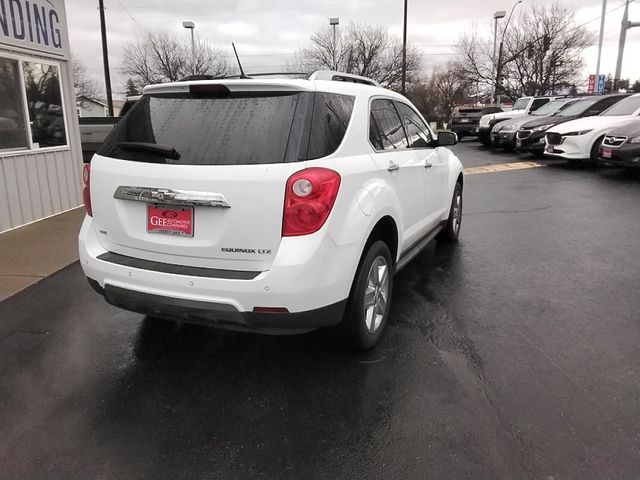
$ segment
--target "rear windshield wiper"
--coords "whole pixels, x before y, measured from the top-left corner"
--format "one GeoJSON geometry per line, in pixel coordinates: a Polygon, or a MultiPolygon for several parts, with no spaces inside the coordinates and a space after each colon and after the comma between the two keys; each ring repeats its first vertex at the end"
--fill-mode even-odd
{"type": "Polygon", "coordinates": [[[180,159],[180,154],[174,147],[159,145],[154,143],[138,142],[119,142],[114,145],[124,151],[131,151],[146,152],[174,160],[180,159]]]}

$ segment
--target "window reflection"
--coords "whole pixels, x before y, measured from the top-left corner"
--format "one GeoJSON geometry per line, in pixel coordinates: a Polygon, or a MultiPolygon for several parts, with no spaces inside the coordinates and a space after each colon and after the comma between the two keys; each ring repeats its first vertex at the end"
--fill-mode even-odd
{"type": "Polygon", "coordinates": [[[66,145],[66,135],[58,70],[57,66],[35,63],[23,62],[24,77],[33,143],[36,148],[66,145]]]}
{"type": "Polygon", "coordinates": [[[23,102],[20,85],[18,61],[0,58],[0,149],[7,149],[28,148],[28,141],[24,116],[23,102]]]}

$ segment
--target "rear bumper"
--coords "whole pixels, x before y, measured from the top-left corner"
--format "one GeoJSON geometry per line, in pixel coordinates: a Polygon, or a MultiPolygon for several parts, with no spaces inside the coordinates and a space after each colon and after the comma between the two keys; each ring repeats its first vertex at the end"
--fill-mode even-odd
{"type": "Polygon", "coordinates": [[[252,275],[230,276],[228,271],[195,268],[167,270],[167,263],[149,267],[152,262],[114,259],[97,240],[92,218],[86,217],[79,235],[79,253],[81,266],[94,289],[103,294],[108,302],[125,309],[145,314],[224,327],[268,332],[282,330],[290,332],[337,324],[341,319],[345,301],[348,297],[359,258],[361,245],[355,244],[339,246],[322,230],[306,237],[283,237],[275,259],[269,270],[260,272],[244,272],[252,275]],[[255,313],[256,307],[286,309],[289,313],[255,313]]]}
{"type": "Polygon", "coordinates": [[[90,284],[98,293],[102,294],[107,302],[117,307],[142,314],[189,323],[201,324],[242,331],[250,331],[264,333],[295,333],[308,331],[319,327],[336,325],[342,317],[347,300],[340,301],[333,304],[307,311],[290,313],[241,312],[228,304],[189,300],[145,293],[113,286],[108,284],[103,289],[94,279],[88,279],[90,284]]]}

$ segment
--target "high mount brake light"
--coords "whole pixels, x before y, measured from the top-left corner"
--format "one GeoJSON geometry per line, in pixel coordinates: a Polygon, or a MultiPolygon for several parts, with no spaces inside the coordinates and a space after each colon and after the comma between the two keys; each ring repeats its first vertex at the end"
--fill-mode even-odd
{"type": "Polygon", "coordinates": [[[229,88],[224,85],[220,84],[193,84],[189,86],[189,90],[191,94],[211,95],[220,96],[225,96],[231,93],[230,92],[229,88]]]}
{"type": "Polygon", "coordinates": [[[298,236],[310,234],[317,231],[323,226],[331,211],[337,196],[341,180],[340,174],[332,170],[318,167],[311,167],[295,173],[287,181],[286,185],[282,232],[282,236],[298,236]]]}

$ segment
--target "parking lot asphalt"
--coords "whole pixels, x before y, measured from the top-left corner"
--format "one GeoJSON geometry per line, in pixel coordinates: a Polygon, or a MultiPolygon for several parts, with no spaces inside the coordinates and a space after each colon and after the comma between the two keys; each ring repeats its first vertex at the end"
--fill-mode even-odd
{"type": "MultiPolygon", "coordinates": [[[[396,277],[390,324],[379,346],[367,353],[352,353],[333,343],[323,331],[288,337],[258,336],[155,321],[111,307],[89,288],[77,263],[0,303],[0,479],[260,478],[325,479],[637,479],[640,468],[640,274],[639,237],[640,178],[618,170],[579,170],[556,161],[534,160],[544,166],[467,175],[461,241],[456,247],[432,245],[396,277]]],[[[487,150],[467,140],[454,148],[467,168],[535,159],[487,150]]]]}

